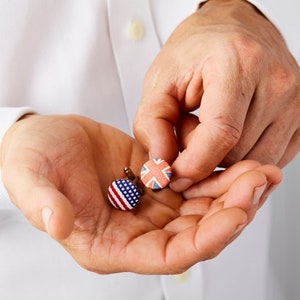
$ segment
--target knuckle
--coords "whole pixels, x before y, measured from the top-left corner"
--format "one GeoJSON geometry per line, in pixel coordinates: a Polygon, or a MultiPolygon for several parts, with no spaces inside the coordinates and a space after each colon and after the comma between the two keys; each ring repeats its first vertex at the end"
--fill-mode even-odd
{"type": "Polygon", "coordinates": [[[293,94],[297,93],[297,80],[298,82],[297,76],[293,70],[290,70],[282,67],[278,67],[276,71],[273,74],[273,79],[276,83],[275,87],[276,87],[278,94],[284,95],[289,94],[293,94]]]}
{"type": "Polygon", "coordinates": [[[236,32],[233,34],[233,38],[235,42],[235,43],[241,50],[246,51],[255,55],[263,55],[263,50],[261,45],[248,34],[247,34],[243,32],[236,32]]]}
{"type": "Polygon", "coordinates": [[[136,134],[137,133],[143,132],[145,125],[146,121],[150,118],[150,115],[147,115],[147,110],[145,102],[142,101],[140,105],[133,121],[133,126],[132,124],[133,130],[136,134]]]}
{"type": "Polygon", "coordinates": [[[133,121],[133,127],[132,125],[133,129],[133,133],[135,134],[138,134],[140,130],[141,126],[140,125],[140,121],[139,116],[136,116],[133,121]]]}
{"type": "Polygon", "coordinates": [[[232,149],[237,143],[239,140],[241,136],[241,131],[238,126],[235,125],[235,123],[222,117],[219,117],[215,118],[213,122],[214,122],[213,126],[209,127],[213,129],[212,135],[217,142],[219,140],[221,148],[223,144],[223,146],[228,149],[232,149]]]}
{"type": "Polygon", "coordinates": [[[232,37],[236,50],[236,53],[239,55],[240,59],[243,63],[243,65],[248,66],[247,70],[253,70],[253,68],[257,66],[263,59],[266,54],[266,52],[263,45],[258,42],[249,35],[243,32],[235,32],[232,37]]]}

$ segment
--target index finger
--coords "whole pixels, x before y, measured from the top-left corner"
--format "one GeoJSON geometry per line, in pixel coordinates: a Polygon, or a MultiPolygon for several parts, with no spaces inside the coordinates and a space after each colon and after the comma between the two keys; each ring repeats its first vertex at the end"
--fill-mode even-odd
{"type": "Polygon", "coordinates": [[[178,154],[178,150],[177,139],[174,131],[174,127],[179,117],[179,106],[177,100],[170,95],[163,93],[147,93],[140,105],[134,122],[134,134],[136,138],[149,153],[151,157],[158,157],[164,159],[170,163],[174,161],[178,154]]]}
{"type": "Polygon", "coordinates": [[[175,177],[171,184],[172,189],[179,192],[183,191],[196,182],[208,176],[216,168],[226,155],[235,145],[239,140],[242,133],[244,123],[254,89],[250,86],[247,87],[239,75],[239,71],[233,71],[227,77],[220,68],[218,72],[214,73],[210,71],[203,75],[203,82],[204,92],[202,97],[199,115],[199,123],[189,136],[190,137],[183,152],[177,158],[174,162],[172,167],[174,171],[175,177]]]}

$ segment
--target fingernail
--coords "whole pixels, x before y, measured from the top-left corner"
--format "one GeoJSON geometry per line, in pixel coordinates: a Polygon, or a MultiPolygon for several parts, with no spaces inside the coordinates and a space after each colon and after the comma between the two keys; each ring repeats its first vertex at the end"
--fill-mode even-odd
{"type": "Polygon", "coordinates": [[[233,236],[239,233],[243,230],[246,225],[247,224],[243,224],[239,225],[233,234],[233,236]]]}
{"type": "Polygon", "coordinates": [[[254,205],[258,204],[259,201],[262,196],[263,192],[264,193],[267,183],[262,186],[255,188],[252,201],[254,205]]]}
{"type": "Polygon", "coordinates": [[[173,191],[178,192],[182,192],[186,190],[188,188],[193,184],[193,181],[191,179],[187,178],[182,178],[175,180],[170,183],[170,187],[173,191]]]}
{"type": "Polygon", "coordinates": [[[240,224],[242,225],[238,225],[236,229],[233,233],[229,238],[227,241],[230,241],[237,235],[245,228],[246,224],[240,224]]]}
{"type": "Polygon", "coordinates": [[[53,212],[49,207],[46,207],[42,209],[42,217],[45,228],[48,233],[49,225],[49,221],[53,212]]]}

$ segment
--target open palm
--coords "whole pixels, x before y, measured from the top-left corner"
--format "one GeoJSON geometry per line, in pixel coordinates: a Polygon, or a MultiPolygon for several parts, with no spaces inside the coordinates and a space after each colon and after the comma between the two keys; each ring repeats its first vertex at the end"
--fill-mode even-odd
{"type": "Polygon", "coordinates": [[[64,246],[78,263],[88,270],[100,273],[110,273],[127,271],[151,274],[164,274],[181,272],[198,262],[215,256],[240,233],[241,229],[252,219],[259,205],[253,198],[258,187],[264,188],[267,184],[277,184],[280,180],[280,170],[272,166],[260,166],[255,162],[244,162],[234,166],[222,173],[214,175],[201,183],[202,187],[186,192],[188,200],[168,188],[155,193],[147,188],[137,207],[128,213],[114,209],[108,202],[106,193],[109,185],[115,179],[124,177],[123,168],[128,165],[137,175],[143,163],[148,159],[146,153],[134,139],[116,129],[79,116],[32,116],[16,123],[4,137],[1,150],[1,162],[3,181],[12,200],[22,211],[34,226],[47,232],[64,246]]]}

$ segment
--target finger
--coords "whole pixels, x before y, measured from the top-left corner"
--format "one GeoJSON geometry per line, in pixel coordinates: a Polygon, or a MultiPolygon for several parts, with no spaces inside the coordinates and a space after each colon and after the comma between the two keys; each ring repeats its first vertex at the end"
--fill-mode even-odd
{"type": "MultiPolygon", "coordinates": [[[[214,203],[204,216],[203,220],[209,218],[214,214],[224,208],[237,207],[242,209],[248,216],[248,222],[252,220],[257,210],[261,205],[261,199],[265,197],[266,192],[270,193],[280,182],[282,177],[281,171],[277,166],[268,165],[260,166],[245,172],[243,172],[241,167],[247,167],[245,162],[241,162],[239,167],[242,172],[230,185],[227,192],[219,198],[217,202],[211,202],[214,203]],[[267,186],[272,187],[269,191],[265,189],[267,186]]],[[[234,168],[232,168],[231,173],[229,171],[226,176],[225,172],[219,174],[225,177],[233,176],[238,174],[234,174],[234,168]]],[[[195,199],[186,201],[187,204],[191,201],[197,201],[197,197],[195,199]]],[[[227,185],[226,180],[223,184],[227,185]]],[[[215,185],[219,187],[219,184],[215,185]]],[[[209,199],[208,197],[203,199],[209,199]]]]}
{"type": "MultiPolygon", "coordinates": [[[[242,209],[253,217],[256,209],[260,208],[270,193],[278,186],[282,179],[282,172],[278,167],[271,165],[260,166],[256,161],[242,161],[222,172],[217,172],[212,176],[195,186],[191,188],[184,193],[185,198],[190,197],[196,200],[200,197],[209,197],[222,199],[224,202],[224,207],[238,207],[242,209]]],[[[216,211],[211,209],[205,216],[206,218],[216,211]]],[[[220,208],[216,207],[217,211],[220,208]]],[[[190,199],[186,202],[189,203],[190,199]]]]}
{"type": "Polygon", "coordinates": [[[243,211],[238,208],[226,208],[228,209],[223,209],[216,213],[211,216],[211,217],[201,221],[197,235],[195,239],[195,245],[198,249],[199,253],[202,253],[200,260],[210,259],[214,257],[220,253],[242,230],[246,225],[247,221],[247,217],[244,211],[243,211]]]}
{"type": "Polygon", "coordinates": [[[192,135],[194,131],[199,124],[199,119],[196,115],[188,113],[185,114],[182,114],[177,124],[176,125],[176,133],[180,150],[181,151],[183,151],[187,146],[192,137],[192,135]]]}
{"type": "Polygon", "coordinates": [[[178,149],[177,140],[174,132],[174,128],[179,116],[179,107],[177,102],[173,97],[166,94],[155,94],[151,93],[150,96],[144,97],[140,105],[133,124],[134,134],[136,138],[149,153],[150,157],[154,158],[155,157],[163,158],[170,163],[173,162],[178,153],[178,149]]]}
{"type": "Polygon", "coordinates": [[[223,171],[219,171],[215,172],[210,176],[206,179],[194,185],[184,192],[183,191],[183,195],[185,199],[190,199],[198,197],[207,197],[216,198],[228,191],[229,188],[237,177],[247,171],[254,169],[260,165],[257,161],[248,160],[239,162],[234,165],[223,171]]]}
{"type": "Polygon", "coordinates": [[[238,141],[242,132],[243,125],[250,101],[254,91],[254,86],[247,87],[239,77],[239,70],[231,70],[231,73],[224,74],[225,67],[224,65],[219,68],[213,67],[214,72],[204,70],[204,93],[201,102],[199,117],[199,124],[195,129],[187,146],[175,161],[172,166],[175,173],[175,179],[179,179],[172,182],[171,188],[176,191],[183,191],[194,183],[208,176],[222,160],[238,141]]]}
{"type": "Polygon", "coordinates": [[[173,220],[167,224],[164,228],[165,230],[170,231],[174,233],[178,233],[182,232],[187,229],[191,227],[196,226],[198,225],[202,218],[202,216],[200,215],[193,214],[191,215],[187,215],[181,216],[173,220]]]}
{"type": "Polygon", "coordinates": [[[248,221],[252,220],[258,208],[260,207],[258,203],[266,188],[268,182],[264,173],[256,170],[250,170],[237,177],[237,178],[231,185],[228,190],[214,201],[212,203],[211,207],[207,213],[203,218],[204,220],[224,208],[237,207],[241,209],[246,213],[248,217],[248,221]]]}
{"type": "Polygon", "coordinates": [[[260,208],[266,199],[268,194],[278,186],[281,181],[282,177],[281,171],[278,167],[271,165],[263,165],[265,166],[260,166],[253,170],[248,171],[240,175],[230,187],[228,191],[224,197],[224,207],[238,207],[244,210],[248,214],[249,220],[252,220],[256,212],[256,210],[260,208]]]}
{"type": "Polygon", "coordinates": [[[282,180],[282,172],[280,168],[273,165],[265,165],[258,167],[256,170],[263,172],[267,178],[268,182],[268,184],[266,188],[260,198],[258,207],[260,208],[265,202],[269,196],[279,185],[282,180]]]}
{"type": "Polygon", "coordinates": [[[298,129],[294,134],[291,139],[283,155],[279,161],[277,165],[282,168],[283,167],[285,166],[299,153],[300,149],[300,129],[298,129]]]}
{"type": "Polygon", "coordinates": [[[257,171],[261,172],[265,175],[267,179],[269,184],[276,185],[280,184],[280,183],[282,179],[282,172],[280,168],[274,165],[261,165],[256,168],[257,171]]]}
{"type": "Polygon", "coordinates": [[[218,212],[196,226],[190,226],[178,233],[174,234],[173,232],[162,230],[152,231],[141,236],[130,242],[126,250],[126,258],[127,262],[132,261],[132,265],[128,267],[138,273],[145,273],[149,274],[153,273],[170,274],[180,273],[187,269],[195,263],[214,257],[224,249],[232,238],[237,234],[237,230],[241,229],[247,221],[247,216],[243,211],[237,208],[229,208],[218,212]]]}
{"type": "Polygon", "coordinates": [[[70,203],[68,199],[61,193],[55,189],[42,187],[43,188],[36,188],[31,198],[32,204],[31,206],[25,209],[22,209],[31,221],[37,228],[41,228],[47,232],[51,237],[57,240],[63,240],[67,238],[71,233],[73,229],[75,216],[74,215],[73,208],[70,203]],[[38,199],[43,199],[42,203],[37,204],[38,199]]]}
{"type": "Polygon", "coordinates": [[[57,240],[61,240],[67,238],[73,229],[74,223],[74,215],[72,206],[66,197],[56,189],[56,187],[46,179],[27,169],[20,167],[15,169],[11,168],[9,172],[5,172],[4,183],[12,200],[23,213],[31,223],[34,226],[39,229],[48,233],[52,237],[57,240]]]}
{"type": "MultiPolygon", "coordinates": [[[[256,144],[265,131],[269,126],[272,122],[272,117],[277,113],[271,108],[267,108],[268,112],[266,115],[266,109],[263,105],[263,101],[254,97],[251,102],[244,124],[242,135],[236,145],[227,154],[220,164],[223,167],[227,167],[245,158],[250,151],[256,144]]],[[[260,157],[248,157],[248,159],[252,159],[260,161],[260,157]]]]}
{"type": "Polygon", "coordinates": [[[270,125],[263,133],[258,140],[254,146],[245,157],[245,159],[253,159],[257,160],[263,164],[277,164],[284,153],[293,134],[291,131],[287,133],[282,124],[284,123],[279,121],[270,125]]]}
{"type": "Polygon", "coordinates": [[[251,170],[239,176],[232,185],[224,197],[224,207],[238,207],[242,209],[247,213],[248,217],[248,221],[252,220],[258,208],[259,201],[268,183],[265,174],[256,170],[251,170]]]}
{"type": "Polygon", "coordinates": [[[198,197],[200,198],[190,199],[188,201],[184,201],[180,207],[180,214],[185,216],[186,215],[197,215],[204,216],[209,210],[211,206],[213,199],[209,197],[198,197]]]}

